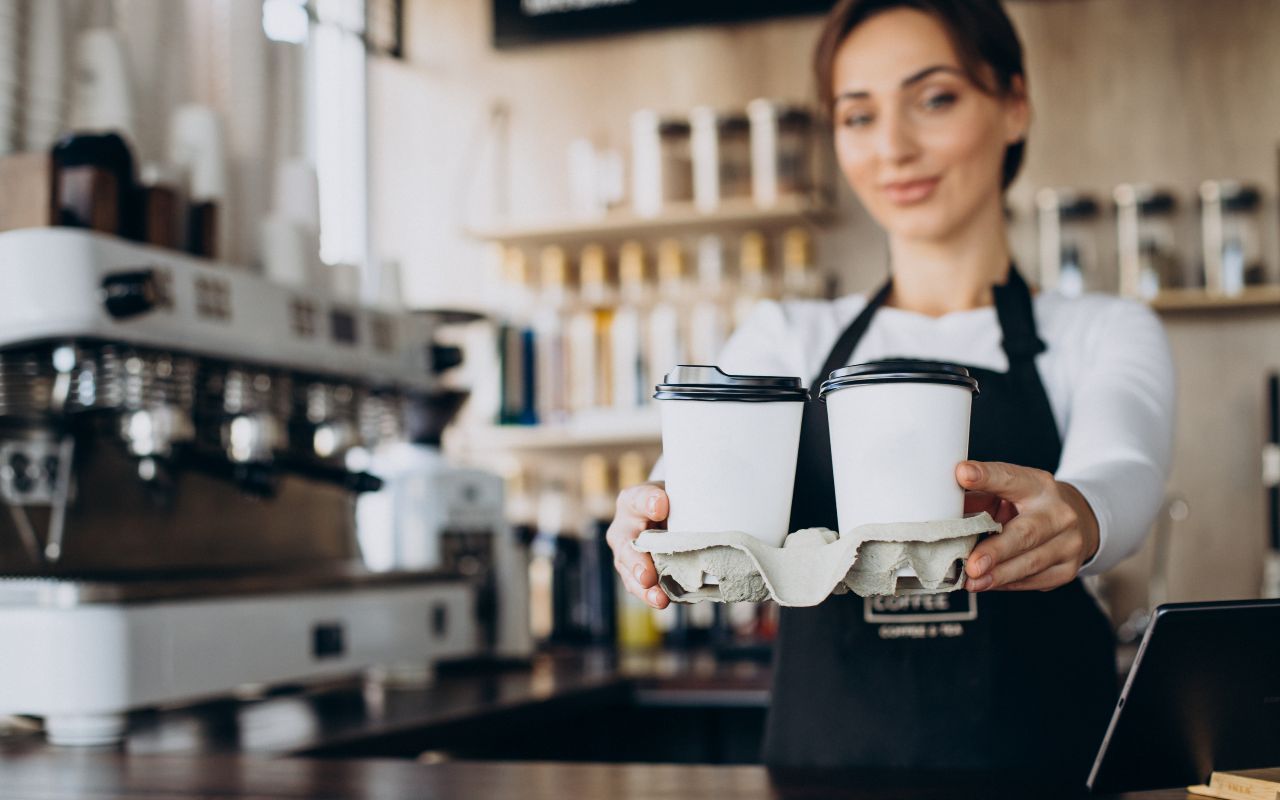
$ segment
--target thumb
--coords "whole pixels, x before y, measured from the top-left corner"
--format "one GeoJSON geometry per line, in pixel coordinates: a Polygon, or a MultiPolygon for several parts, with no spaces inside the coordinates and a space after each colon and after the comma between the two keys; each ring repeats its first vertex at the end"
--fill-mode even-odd
{"type": "Polygon", "coordinates": [[[655,485],[644,485],[635,492],[631,502],[631,510],[641,517],[652,521],[659,522],[666,519],[669,510],[667,496],[663,488],[655,485]]]}
{"type": "Polygon", "coordinates": [[[987,492],[1014,503],[1029,500],[1039,495],[1043,490],[1042,482],[1038,476],[1040,471],[1001,462],[964,461],[957,465],[956,476],[958,484],[966,490],[987,492]]]}

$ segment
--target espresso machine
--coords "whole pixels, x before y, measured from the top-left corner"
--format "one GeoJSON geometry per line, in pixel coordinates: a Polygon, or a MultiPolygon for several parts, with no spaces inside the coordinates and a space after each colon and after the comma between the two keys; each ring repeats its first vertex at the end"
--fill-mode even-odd
{"type": "Polygon", "coordinates": [[[71,228],[33,228],[0,233],[0,640],[0,714],[39,717],[51,742],[74,745],[110,743],[126,735],[128,710],[226,695],[245,685],[295,684],[359,673],[370,668],[420,667],[456,657],[525,657],[532,651],[527,622],[527,568],[523,551],[503,519],[501,481],[494,476],[438,466],[423,502],[432,504],[432,560],[369,566],[362,557],[355,512],[357,497],[378,497],[384,481],[369,470],[375,452],[439,434],[466,395],[441,383],[440,373],[459,362],[460,351],[436,341],[439,317],[366,307],[334,297],[325,287],[286,287],[239,268],[71,228]]]}

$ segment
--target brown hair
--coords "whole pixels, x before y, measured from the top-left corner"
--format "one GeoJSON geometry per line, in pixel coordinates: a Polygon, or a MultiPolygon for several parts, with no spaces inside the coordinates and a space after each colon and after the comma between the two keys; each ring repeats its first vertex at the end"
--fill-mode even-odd
{"type": "MultiPolygon", "coordinates": [[[[944,26],[967,77],[981,90],[992,95],[1003,97],[1014,91],[1014,77],[1025,78],[1021,43],[1011,22],[998,0],[841,0],[826,17],[814,54],[814,68],[819,97],[824,111],[830,116],[834,105],[834,61],[839,48],[854,29],[876,14],[897,8],[907,8],[930,14],[944,26]]],[[[1022,165],[1025,149],[1025,139],[1006,147],[1002,169],[1002,185],[1005,189],[1012,183],[1022,165]]]]}

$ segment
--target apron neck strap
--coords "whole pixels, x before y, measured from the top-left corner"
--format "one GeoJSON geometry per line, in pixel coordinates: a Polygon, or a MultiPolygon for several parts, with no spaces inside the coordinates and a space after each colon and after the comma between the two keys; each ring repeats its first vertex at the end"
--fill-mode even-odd
{"type": "Polygon", "coordinates": [[[878,309],[884,305],[892,290],[892,277],[890,277],[869,301],[852,323],[845,329],[831,350],[821,371],[814,381],[813,386],[815,390],[827,377],[832,372],[849,364],[856,346],[865,333],[878,309]]]}
{"type": "Polygon", "coordinates": [[[1006,282],[993,287],[995,305],[1003,336],[1002,346],[1010,362],[1031,361],[1037,355],[1048,348],[1039,337],[1035,321],[1031,292],[1015,266],[1011,264],[1006,282]]]}
{"type": "MultiPolygon", "coordinates": [[[[1002,346],[1011,364],[1031,361],[1047,348],[1039,337],[1034,317],[1031,292],[1015,266],[1011,263],[1005,283],[993,286],[994,302],[1003,337],[1002,346]]],[[[814,383],[815,388],[833,371],[849,364],[854,350],[869,326],[876,312],[884,305],[892,291],[891,275],[841,335],[835,344],[814,383]]]]}

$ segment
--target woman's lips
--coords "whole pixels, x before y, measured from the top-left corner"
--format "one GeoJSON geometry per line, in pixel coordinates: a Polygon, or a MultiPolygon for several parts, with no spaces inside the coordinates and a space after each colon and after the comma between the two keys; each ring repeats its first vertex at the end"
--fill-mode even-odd
{"type": "Polygon", "coordinates": [[[896,205],[910,205],[922,202],[931,196],[939,182],[939,177],[884,184],[882,188],[889,200],[896,205]]]}

